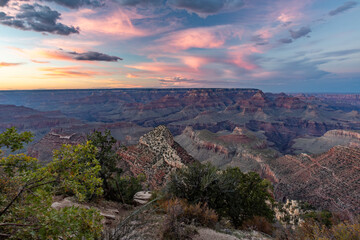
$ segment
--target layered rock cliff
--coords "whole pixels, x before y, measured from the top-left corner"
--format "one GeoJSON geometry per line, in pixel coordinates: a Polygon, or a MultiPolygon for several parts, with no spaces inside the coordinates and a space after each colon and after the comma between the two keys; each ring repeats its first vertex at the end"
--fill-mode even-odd
{"type": "MultiPolygon", "coordinates": [[[[290,153],[291,145],[295,139],[308,136],[313,137],[319,137],[328,131],[333,129],[360,130],[360,115],[357,109],[341,108],[342,101],[336,105],[325,102],[334,98],[341,99],[346,99],[347,103],[352,101],[357,107],[358,97],[354,95],[339,95],[323,98],[304,95],[292,96],[283,93],[279,94],[265,93],[257,89],[117,89],[115,90],[77,90],[55,91],[4,92],[0,93],[0,102],[5,103],[11,103],[34,108],[38,110],[57,111],[51,113],[55,116],[63,114],[68,117],[79,119],[66,123],[66,119],[47,119],[47,121],[38,121],[34,114],[29,115],[27,109],[22,109],[26,116],[25,118],[16,118],[6,126],[13,124],[26,129],[31,125],[35,130],[60,126],[71,125],[76,121],[82,121],[87,124],[92,123],[108,123],[115,124],[119,122],[131,123],[144,128],[151,128],[161,125],[166,125],[174,135],[179,135],[188,125],[197,130],[205,129],[214,132],[225,131],[233,131],[235,127],[242,126],[254,132],[264,131],[267,138],[272,142],[277,150],[283,153],[290,153]]],[[[5,110],[4,115],[9,119],[9,113],[5,110]]]]}
{"type": "Polygon", "coordinates": [[[165,126],[160,126],[141,137],[137,145],[130,146],[125,150],[118,151],[122,159],[119,165],[128,174],[136,176],[144,174],[151,189],[157,189],[163,187],[169,177],[171,172],[195,161],[190,155],[175,142],[171,133],[165,126]]]}
{"type": "Polygon", "coordinates": [[[190,127],[187,127],[181,135],[175,137],[175,140],[181,144],[188,153],[201,162],[209,162],[221,168],[232,167],[238,167],[243,171],[253,171],[258,172],[261,176],[269,179],[274,182],[277,181],[276,177],[269,166],[267,162],[281,155],[280,153],[270,148],[268,142],[262,132],[257,132],[255,133],[243,128],[236,127],[232,132],[223,131],[215,133],[205,130],[197,131],[190,127]]]}

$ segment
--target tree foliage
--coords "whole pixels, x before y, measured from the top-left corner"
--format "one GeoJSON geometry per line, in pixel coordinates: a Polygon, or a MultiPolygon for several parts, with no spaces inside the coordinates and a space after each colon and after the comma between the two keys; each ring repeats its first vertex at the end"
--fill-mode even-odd
{"type": "Polygon", "coordinates": [[[118,168],[117,164],[120,159],[120,155],[116,153],[118,149],[116,144],[117,142],[115,138],[111,134],[110,130],[105,130],[104,133],[99,131],[95,131],[91,134],[87,136],[87,139],[96,147],[97,151],[96,158],[99,162],[101,169],[99,173],[103,181],[104,196],[109,199],[116,200],[115,192],[117,188],[114,188],[114,183],[119,176],[122,172],[122,169],[118,168]]]}
{"type": "MultiPolygon", "coordinates": [[[[102,228],[100,215],[97,210],[75,207],[68,207],[58,210],[51,208],[54,192],[67,191],[76,195],[80,201],[92,195],[101,194],[101,179],[97,176],[101,168],[95,158],[96,148],[89,143],[77,146],[65,146],[56,152],[53,162],[46,166],[41,166],[37,163],[37,159],[21,154],[1,156],[0,163],[0,238],[19,239],[95,239],[100,236],[102,228]]],[[[0,135],[0,146],[7,146],[13,151],[19,150],[26,143],[30,141],[31,133],[18,133],[13,127],[0,135]]]]}
{"type": "Polygon", "coordinates": [[[18,133],[16,128],[15,127],[11,127],[1,134],[0,135],[0,148],[4,147],[8,148],[13,152],[14,152],[23,148],[24,144],[25,143],[29,143],[32,141],[33,135],[31,132],[28,132],[18,133]]]}
{"type": "Polygon", "coordinates": [[[104,195],[107,199],[120,202],[129,204],[133,203],[133,197],[135,193],[142,190],[142,186],[141,183],[145,180],[144,176],[132,177],[134,176],[122,176],[122,169],[117,167],[118,163],[121,159],[117,152],[119,149],[116,139],[112,136],[110,130],[105,130],[104,132],[96,131],[86,137],[96,148],[98,151],[96,155],[96,159],[98,160],[101,167],[100,174],[101,179],[102,177],[103,183],[104,195]]]}
{"type": "Polygon", "coordinates": [[[222,182],[220,183],[223,187],[223,191],[222,189],[224,206],[221,210],[222,214],[226,216],[229,216],[233,224],[237,227],[242,225],[244,221],[252,218],[255,216],[261,216],[266,218],[271,221],[273,220],[274,214],[270,206],[272,199],[268,190],[272,187],[269,182],[260,178],[260,177],[256,172],[242,173],[239,168],[229,168],[222,173],[222,182]]]}
{"type": "Polygon", "coordinates": [[[103,192],[102,185],[102,180],[99,175],[101,168],[96,158],[96,148],[89,141],[88,143],[77,145],[78,146],[66,145],[62,146],[60,150],[54,151],[53,161],[44,169],[47,174],[48,172],[57,184],[57,189],[66,193],[74,194],[80,201],[88,200],[95,195],[96,196],[101,196],[103,192]]]}
{"type": "Polygon", "coordinates": [[[167,187],[167,191],[171,196],[188,200],[191,203],[205,203],[211,208],[215,210],[219,216],[228,217],[236,228],[241,226],[243,222],[256,216],[261,216],[265,217],[269,220],[273,220],[274,214],[269,204],[272,200],[271,196],[268,190],[270,186],[268,182],[261,179],[255,172],[243,173],[237,168],[230,168],[224,171],[220,171],[215,167],[209,164],[204,164],[196,163],[186,168],[179,169],[176,173],[172,174],[170,181],[167,187]]]}

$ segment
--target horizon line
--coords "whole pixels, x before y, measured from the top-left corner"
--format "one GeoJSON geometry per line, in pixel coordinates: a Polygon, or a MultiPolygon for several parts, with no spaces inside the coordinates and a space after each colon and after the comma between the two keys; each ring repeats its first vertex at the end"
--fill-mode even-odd
{"type": "Polygon", "coordinates": [[[136,88],[71,88],[65,89],[67,88],[61,89],[0,89],[0,92],[20,92],[43,91],[101,91],[124,90],[180,90],[203,89],[216,89],[239,90],[259,90],[265,93],[276,93],[299,94],[345,94],[360,95],[360,92],[310,92],[306,91],[302,92],[296,91],[297,92],[287,91],[272,92],[270,91],[264,91],[259,88],[237,88],[215,87],[189,87],[191,88],[183,87],[172,88],[150,87],[138,87],[136,88]]]}

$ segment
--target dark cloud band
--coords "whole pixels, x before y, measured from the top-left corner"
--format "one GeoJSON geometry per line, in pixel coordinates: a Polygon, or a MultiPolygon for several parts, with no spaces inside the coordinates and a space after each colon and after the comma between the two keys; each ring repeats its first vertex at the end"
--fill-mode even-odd
{"type": "Polygon", "coordinates": [[[51,10],[48,6],[44,6],[37,4],[30,5],[29,3],[21,5],[18,13],[14,16],[9,16],[2,12],[0,14],[0,24],[16,28],[23,30],[30,30],[40,32],[56,34],[61,35],[69,35],[75,33],[79,33],[79,29],[72,26],[68,26],[58,22],[60,18],[61,14],[55,10],[51,10]]]}
{"type": "Polygon", "coordinates": [[[290,34],[293,39],[297,39],[307,35],[307,34],[311,32],[311,29],[308,27],[304,27],[300,28],[300,29],[296,31],[293,30],[289,30],[290,34]]]}
{"type": "Polygon", "coordinates": [[[3,7],[7,5],[7,3],[11,0],[0,0],[0,7],[3,7]]]}
{"type": "Polygon", "coordinates": [[[105,0],[42,0],[40,1],[49,2],[54,2],[58,4],[72,9],[76,9],[84,6],[97,7],[103,6],[105,4],[105,0]]]}
{"type": "Polygon", "coordinates": [[[164,0],[114,0],[124,6],[138,6],[136,5],[144,6],[148,6],[150,5],[155,6],[159,6],[163,4],[164,2],[164,0]]]}
{"type": "Polygon", "coordinates": [[[333,16],[348,10],[356,6],[358,3],[354,1],[348,1],[350,2],[346,2],[341,6],[329,12],[329,15],[332,16],[333,16]]]}
{"type": "Polygon", "coordinates": [[[169,0],[168,2],[171,6],[182,9],[201,14],[214,14],[222,11],[223,10],[236,10],[238,9],[244,5],[244,1],[242,0],[195,0],[197,1],[191,0],[169,0]]]}
{"type": "Polygon", "coordinates": [[[103,61],[112,62],[116,62],[119,60],[123,60],[122,58],[101,53],[97,52],[89,51],[90,52],[81,53],[73,52],[69,52],[69,54],[71,54],[73,58],[73,59],[83,61],[103,61]]]}
{"type": "Polygon", "coordinates": [[[279,42],[286,44],[292,43],[294,41],[292,39],[288,38],[282,38],[284,39],[280,39],[279,42]]]}
{"type": "Polygon", "coordinates": [[[137,5],[148,6],[150,5],[155,6],[159,6],[165,3],[175,8],[182,9],[200,14],[214,14],[220,12],[224,10],[226,11],[231,10],[236,10],[244,5],[244,0],[114,0],[124,6],[139,6],[137,5]]]}

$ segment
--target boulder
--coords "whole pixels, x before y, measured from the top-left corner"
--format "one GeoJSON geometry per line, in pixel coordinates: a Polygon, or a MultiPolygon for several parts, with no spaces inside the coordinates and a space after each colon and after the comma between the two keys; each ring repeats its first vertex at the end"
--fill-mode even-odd
{"type": "Polygon", "coordinates": [[[152,195],[150,191],[139,191],[141,192],[137,192],[134,196],[134,200],[135,202],[140,204],[144,204],[148,203],[152,195]]]}

